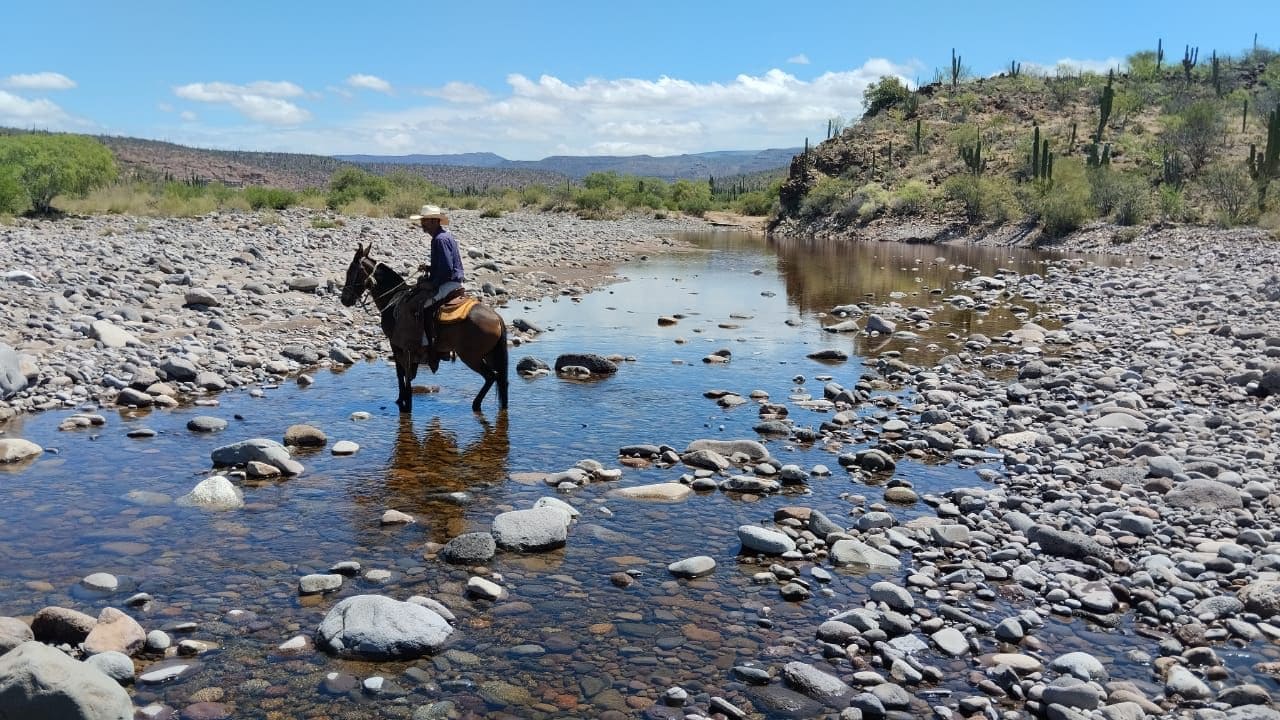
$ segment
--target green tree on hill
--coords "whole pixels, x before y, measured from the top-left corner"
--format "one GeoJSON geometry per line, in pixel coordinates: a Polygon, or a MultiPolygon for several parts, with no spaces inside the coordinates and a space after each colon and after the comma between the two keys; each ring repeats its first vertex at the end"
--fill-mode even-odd
{"type": "Polygon", "coordinates": [[[882,76],[877,83],[867,87],[864,93],[865,117],[872,117],[881,111],[895,106],[907,100],[911,93],[909,89],[895,76],[882,76]]]}
{"type": "Polygon", "coordinates": [[[0,202],[9,194],[11,203],[19,204],[12,199],[14,181],[26,196],[22,206],[28,205],[36,213],[50,213],[55,198],[60,195],[82,196],[91,190],[108,184],[117,178],[117,167],[113,154],[98,141],[85,136],[38,134],[18,134],[0,137],[0,168],[8,168],[9,179],[0,178],[0,202]]]}

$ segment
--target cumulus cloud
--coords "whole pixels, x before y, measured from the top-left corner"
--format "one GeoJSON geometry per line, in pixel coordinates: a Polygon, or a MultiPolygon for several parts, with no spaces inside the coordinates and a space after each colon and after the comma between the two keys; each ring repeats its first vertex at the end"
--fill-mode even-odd
{"type": "Polygon", "coordinates": [[[452,81],[439,88],[430,88],[419,91],[424,95],[441,98],[449,102],[466,104],[487,102],[491,96],[489,92],[483,88],[468,83],[452,81]]]}
{"type": "Polygon", "coordinates": [[[806,54],[800,52],[800,54],[789,57],[786,62],[790,64],[809,65],[810,61],[806,54]]]}
{"type": "Polygon", "coordinates": [[[376,76],[367,74],[353,74],[347,78],[346,84],[352,87],[366,89],[389,94],[393,91],[391,84],[385,80],[376,76]]]}
{"type": "MultiPolygon", "coordinates": [[[[742,74],[716,82],[702,82],[667,76],[655,78],[589,78],[571,81],[548,75],[531,77],[516,73],[507,76],[508,92],[493,95],[474,85],[458,82],[415,92],[444,100],[394,111],[366,112],[336,127],[283,128],[252,142],[250,127],[226,141],[187,135],[190,141],[212,146],[259,147],[264,149],[332,153],[446,153],[488,150],[515,159],[535,159],[553,154],[637,154],[666,155],[722,149],[755,149],[798,146],[824,132],[829,117],[860,115],[865,87],[887,74],[909,83],[920,67],[873,58],[859,67],[804,77],[776,68],[760,74],[742,74]]],[[[239,95],[224,88],[217,93],[205,85],[186,94],[192,97],[215,95],[226,104],[239,95]]]]}
{"type": "Polygon", "coordinates": [[[200,102],[228,105],[252,120],[275,125],[295,125],[305,122],[311,118],[310,112],[285,99],[302,95],[306,92],[296,84],[285,81],[259,81],[246,85],[237,85],[223,82],[193,83],[173,88],[176,96],[185,99],[200,102]]]}
{"type": "Polygon", "coordinates": [[[8,76],[1,84],[10,88],[30,90],[67,90],[77,87],[76,83],[65,75],[54,72],[41,72],[30,74],[17,74],[8,76]]]}
{"type": "Polygon", "coordinates": [[[24,128],[53,129],[66,129],[76,126],[83,126],[84,123],[73,118],[54,102],[46,99],[29,99],[0,90],[0,125],[24,128]]]}

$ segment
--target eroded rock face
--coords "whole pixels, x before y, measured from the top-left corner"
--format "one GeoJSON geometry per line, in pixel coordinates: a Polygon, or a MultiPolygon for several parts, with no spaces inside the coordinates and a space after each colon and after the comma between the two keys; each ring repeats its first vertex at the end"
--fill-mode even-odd
{"type": "Polygon", "coordinates": [[[0,657],[0,717],[27,720],[133,720],[134,709],[128,693],[114,680],[97,668],[78,661],[51,647],[35,641],[28,641],[0,657]]]}
{"type": "Polygon", "coordinates": [[[358,595],[341,600],[326,616],[317,630],[317,646],[338,656],[375,660],[398,659],[410,659],[433,653],[443,645],[454,630],[444,618],[430,609],[418,604],[398,601],[388,597],[373,595],[358,595]]]}

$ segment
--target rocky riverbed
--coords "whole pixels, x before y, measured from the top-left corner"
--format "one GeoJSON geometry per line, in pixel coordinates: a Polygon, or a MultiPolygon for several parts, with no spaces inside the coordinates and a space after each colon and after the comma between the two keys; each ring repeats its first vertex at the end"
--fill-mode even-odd
{"type": "MultiPolygon", "coordinates": [[[[262,215],[231,213],[188,219],[166,219],[102,216],[0,225],[0,422],[18,412],[76,406],[85,402],[173,405],[180,399],[298,374],[299,370],[383,354],[385,343],[368,309],[340,307],[336,297],[356,243],[373,243],[373,255],[407,275],[427,259],[425,234],[403,219],[337,218],[305,209],[262,215]]],[[[703,221],[678,218],[658,220],[635,217],[619,221],[584,221],[570,215],[514,213],[487,219],[472,211],[457,211],[451,226],[464,253],[471,289],[499,307],[553,294],[576,295],[615,279],[617,266],[672,245],[659,235],[707,227],[703,221]]]]}
{"type": "MultiPolygon", "coordinates": [[[[548,472],[511,474],[521,491],[483,520],[486,530],[454,533],[401,554],[385,533],[359,547],[367,566],[342,560],[340,546],[309,546],[291,590],[300,607],[268,613],[252,572],[227,579],[235,610],[200,604],[161,616],[110,573],[83,576],[80,605],[97,616],[58,606],[0,621],[0,635],[19,648],[1,659],[10,678],[73,661],[27,639],[59,645],[127,683],[147,716],[225,717],[235,712],[352,717],[859,717],[1273,718],[1280,659],[1280,502],[1276,498],[1280,377],[1280,248],[1249,234],[1183,230],[1126,243],[1134,262],[1112,268],[1064,259],[1039,274],[993,271],[938,290],[835,307],[865,340],[898,339],[897,350],[867,355],[857,373],[817,347],[794,347],[790,361],[823,354],[831,363],[807,374],[775,364],[729,386],[719,368],[749,361],[737,347],[702,355],[704,398],[670,398],[652,417],[598,418],[632,425],[615,457],[566,457],[548,472]],[[940,355],[923,347],[941,306],[995,309],[1032,304],[1040,314],[993,336],[955,332],[940,355]],[[180,704],[160,691],[202,664],[219,665],[237,682],[193,689],[180,704]],[[754,433],[691,439],[676,416],[707,416],[698,403],[715,403],[721,425],[754,433]],[[297,680],[258,678],[267,655],[279,658],[297,680]],[[311,700],[318,670],[325,696],[358,699],[331,711],[311,700]],[[607,548],[590,566],[577,565],[572,550],[593,543],[607,548]],[[497,680],[482,673],[502,656],[523,662],[497,680]],[[943,466],[963,481],[938,488],[926,473],[943,466]],[[243,633],[261,647],[218,654],[243,633]],[[326,657],[349,657],[354,648],[365,663],[334,666],[326,657]],[[413,592],[423,576],[436,578],[430,597],[413,592]],[[486,639],[464,650],[449,643],[478,634],[486,639]],[[435,651],[428,664],[396,664],[435,651]],[[127,613],[148,616],[146,633],[127,613]],[[106,597],[129,612],[101,608],[106,597]],[[543,668],[533,682],[523,667],[543,668]]],[[[217,447],[212,463],[243,469],[213,478],[189,502],[218,502],[239,513],[253,462],[289,474],[295,459],[282,444],[255,441],[217,447]]],[[[378,506],[370,526],[406,527],[419,518],[378,506]]],[[[267,540],[262,514],[245,516],[230,536],[267,540]]],[[[312,454],[321,472],[289,481],[297,492],[315,491],[331,468],[312,454]]],[[[291,449],[316,441],[315,427],[279,428],[291,449]]],[[[673,338],[693,321],[653,310],[654,324],[670,321],[673,338]]],[[[121,709],[120,695],[95,675],[91,690],[121,709]]],[[[294,567],[262,560],[253,569],[277,580],[294,567]]],[[[724,324],[754,329],[747,313],[724,324]]]]}

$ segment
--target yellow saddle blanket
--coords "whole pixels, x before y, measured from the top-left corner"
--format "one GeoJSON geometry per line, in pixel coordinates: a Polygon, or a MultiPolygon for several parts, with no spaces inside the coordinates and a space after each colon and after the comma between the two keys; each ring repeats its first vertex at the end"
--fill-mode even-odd
{"type": "Polygon", "coordinates": [[[440,309],[437,316],[438,323],[443,324],[455,323],[466,319],[472,309],[478,302],[476,298],[467,296],[463,296],[451,301],[445,303],[440,309]]]}

